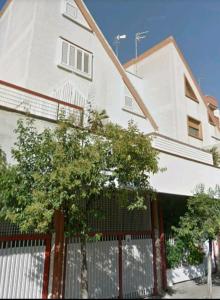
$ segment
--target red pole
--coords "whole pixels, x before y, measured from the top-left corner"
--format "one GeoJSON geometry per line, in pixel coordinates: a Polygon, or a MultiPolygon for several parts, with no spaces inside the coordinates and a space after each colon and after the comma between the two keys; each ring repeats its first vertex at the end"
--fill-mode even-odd
{"type": "Polygon", "coordinates": [[[52,292],[52,298],[55,299],[61,299],[62,297],[62,291],[63,271],[63,260],[64,240],[64,216],[63,214],[60,210],[55,212],[54,219],[55,235],[56,233],[55,240],[54,263],[53,273],[52,292]]]}
{"type": "Polygon", "coordinates": [[[118,259],[119,275],[119,294],[118,298],[121,299],[123,298],[123,291],[122,274],[122,238],[120,235],[118,238],[118,244],[119,254],[118,259]]]}
{"type": "Polygon", "coordinates": [[[51,245],[51,237],[45,239],[46,244],[45,255],[44,267],[43,284],[42,295],[42,299],[47,299],[48,297],[48,291],[49,279],[50,263],[51,245]]]}
{"type": "Polygon", "coordinates": [[[63,277],[63,283],[62,294],[62,298],[65,299],[65,289],[66,275],[66,271],[67,255],[67,244],[69,240],[67,238],[65,239],[64,254],[64,263],[63,274],[64,272],[63,277]]]}
{"type": "Polygon", "coordinates": [[[159,209],[160,225],[159,223],[160,231],[160,246],[161,254],[162,266],[161,270],[162,274],[162,285],[164,290],[168,289],[167,288],[167,284],[166,267],[166,263],[165,246],[165,237],[164,233],[163,218],[163,213],[161,207],[159,209]]]}

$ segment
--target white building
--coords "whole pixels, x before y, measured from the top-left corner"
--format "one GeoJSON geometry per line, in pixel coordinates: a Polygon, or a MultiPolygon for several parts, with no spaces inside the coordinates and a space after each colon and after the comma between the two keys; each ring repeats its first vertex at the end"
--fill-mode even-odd
{"type": "MultiPolygon", "coordinates": [[[[141,130],[153,137],[153,146],[160,151],[160,166],[167,169],[151,177],[152,186],[157,190],[159,199],[164,203],[165,198],[179,197],[191,195],[196,185],[202,183],[209,187],[213,187],[219,183],[220,169],[214,166],[212,156],[206,149],[220,143],[220,116],[216,100],[203,94],[174,39],[170,37],[146,52],[122,66],[89,12],[81,0],[67,0],[41,1],[13,0],[7,2],[0,15],[0,144],[11,162],[10,150],[16,138],[13,132],[18,118],[28,110],[36,119],[39,129],[54,125],[60,108],[64,107],[67,113],[74,111],[81,121],[81,112],[87,110],[89,103],[98,110],[105,109],[111,120],[125,127],[132,118],[141,130]]],[[[155,262],[153,267],[149,254],[146,260],[150,273],[156,280],[145,282],[146,271],[142,276],[135,273],[128,279],[130,271],[120,281],[126,291],[134,296],[138,293],[143,293],[161,286],[163,267],[155,262]],[[134,282],[135,275],[140,281],[134,282]],[[143,285],[139,286],[142,279],[143,285]]],[[[151,228],[151,236],[154,240],[149,247],[153,252],[154,260],[160,251],[160,245],[153,243],[159,238],[157,209],[155,207],[153,216],[156,220],[151,228]]],[[[102,286],[99,296],[117,296],[117,284],[109,292],[102,286]]],[[[133,241],[133,256],[137,255],[135,243],[133,241]]],[[[68,289],[69,296],[77,296],[68,289]]],[[[125,252],[128,245],[124,245],[125,252]]]]}

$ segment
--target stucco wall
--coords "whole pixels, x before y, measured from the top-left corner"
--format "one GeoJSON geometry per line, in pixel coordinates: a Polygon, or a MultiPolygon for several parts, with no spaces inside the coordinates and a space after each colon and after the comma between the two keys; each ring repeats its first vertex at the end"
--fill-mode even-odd
{"type": "MultiPolygon", "coordinates": [[[[111,120],[127,127],[128,120],[132,119],[137,122],[141,130],[147,133],[153,131],[153,128],[148,120],[139,117],[121,110],[124,104],[124,82],[110,58],[94,33],[75,22],[62,15],[62,4],[63,0],[49,1],[45,1],[31,0],[32,7],[31,11],[32,15],[32,21],[27,27],[25,22],[20,21],[21,17],[16,8],[19,3],[15,1],[10,5],[10,9],[19,24],[18,28],[14,28],[17,36],[15,39],[16,51],[17,53],[12,63],[11,55],[4,55],[0,61],[0,78],[7,81],[14,83],[44,94],[52,95],[54,90],[59,87],[67,81],[72,82],[83,95],[93,102],[94,108],[101,110],[105,108],[111,120]],[[79,46],[93,53],[93,75],[92,80],[87,79],[75,73],[63,69],[57,66],[58,62],[58,40],[60,36],[79,46]],[[25,42],[28,44],[24,47],[19,44],[19,33],[25,31],[29,31],[30,37],[25,36],[25,42]],[[18,3],[15,6],[14,2],[18,3]]],[[[5,45],[10,54],[12,46],[9,43],[13,31],[7,33],[5,45]]],[[[28,1],[22,0],[22,2],[20,10],[27,11],[29,7],[28,1]]],[[[86,22],[80,14],[80,22],[86,22]]],[[[6,22],[6,16],[3,16],[2,23],[6,22]]]]}
{"type": "Polygon", "coordinates": [[[211,187],[213,188],[219,183],[220,173],[220,168],[217,168],[200,163],[194,162],[190,160],[163,153],[160,153],[159,158],[160,156],[159,165],[162,168],[166,168],[165,172],[160,172],[155,175],[151,177],[151,183],[154,188],[159,192],[163,193],[167,193],[179,195],[192,195],[197,185],[204,184],[207,188],[211,187]]]}
{"type": "Polygon", "coordinates": [[[127,69],[142,77],[142,86],[136,83],[134,78],[130,76],[132,81],[137,88],[143,99],[159,126],[159,133],[163,134],[189,144],[199,147],[204,147],[217,141],[212,137],[214,136],[219,138],[220,134],[217,128],[210,125],[208,121],[208,116],[207,109],[201,96],[188,70],[173,43],[168,43],[167,45],[161,48],[137,63],[137,68],[134,64],[127,69]],[[187,119],[188,115],[200,121],[202,125],[202,132],[203,140],[196,139],[188,135],[187,119]],[[186,76],[192,88],[198,99],[198,103],[185,96],[185,84],[184,75],[186,76]]]}
{"type": "MultiPolygon", "coordinates": [[[[142,88],[139,83],[139,85],[134,85],[136,86],[144,101],[144,102],[149,109],[152,115],[155,119],[159,127],[159,132],[163,134],[167,135],[173,138],[177,138],[176,127],[175,110],[174,112],[175,102],[173,84],[172,77],[173,79],[172,56],[172,48],[169,44],[168,47],[163,48],[159,50],[152,55],[146,58],[138,63],[137,68],[134,66],[129,67],[128,70],[142,77],[142,88]]],[[[134,78],[132,82],[135,84],[134,78]]]]}

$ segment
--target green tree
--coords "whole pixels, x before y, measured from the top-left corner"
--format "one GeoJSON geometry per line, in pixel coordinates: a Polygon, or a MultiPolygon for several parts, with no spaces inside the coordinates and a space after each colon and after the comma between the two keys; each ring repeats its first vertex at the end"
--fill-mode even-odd
{"type": "Polygon", "coordinates": [[[210,150],[211,155],[212,153],[213,158],[213,162],[214,166],[219,167],[220,165],[220,149],[219,151],[217,147],[212,147],[210,150]]]}
{"type": "MultiPolygon", "coordinates": [[[[190,243],[191,247],[187,247],[187,243],[184,243],[185,250],[191,252],[195,250],[195,248],[199,249],[207,240],[209,245],[209,249],[207,262],[208,276],[208,298],[211,298],[212,294],[212,265],[211,261],[212,255],[212,242],[216,237],[219,233],[220,229],[220,187],[216,185],[215,189],[209,188],[206,192],[204,185],[201,185],[197,187],[194,195],[188,199],[187,204],[187,210],[184,216],[180,217],[179,227],[173,227],[177,240],[186,240],[190,243]]],[[[194,256],[195,252],[188,256],[190,259],[194,256]]]]}
{"type": "Polygon", "coordinates": [[[146,208],[144,204],[144,193],[151,190],[149,182],[149,174],[158,172],[157,153],[151,146],[150,139],[138,130],[137,126],[130,122],[127,129],[110,123],[105,124],[101,121],[107,117],[103,111],[100,115],[95,112],[91,112],[88,126],[80,129],[73,126],[72,120],[61,119],[56,129],[46,129],[42,132],[38,132],[32,119],[27,119],[26,123],[20,119],[16,132],[18,138],[12,153],[17,163],[12,166],[7,166],[0,176],[1,217],[19,226],[22,231],[34,230],[35,232],[42,233],[53,230],[53,218],[56,211],[61,211],[65,219],[65,234],[70,236],[77,233],[81,239],[81,256],[82,261],[81,268],[81,298],[88,298],[88,289],[86,255],[86,242],[92,229],[89,222],[89,217],[98,218],[103,217],[101,211],[93,205],[95,201],[102,201],[103,194],[111,200],[111,195],[118,191],[132,189],[133,195],[132,202],[127,203],[128,209],[146,208]]]}

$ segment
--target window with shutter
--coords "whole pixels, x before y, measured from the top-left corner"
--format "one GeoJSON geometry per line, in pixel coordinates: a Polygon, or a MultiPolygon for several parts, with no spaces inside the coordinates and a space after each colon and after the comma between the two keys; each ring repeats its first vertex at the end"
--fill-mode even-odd
{"type": "Polygon", "coordinates": [[[127,96],[125,96],[125,106],[131,108],[132,108],[133,104],[132,106],[133,103],[133,99],[131,97],[127,96]]]}
{"type": "Polygon", "coordinates": [[[191,86],[189,82],[186,77],[187,76],[184,76],[185,82],[185,96],[191,99],[192,100],[197,101],[195,102],[199,102],[198,99],[195,94],[192,87],[191,86]]]}
{"type": "Polygon", "coordinates": [[[90,79],[91,79],[92,75],[92,53],[87,51],[72,43],[62,38],[59,38],[59,43],[61,51],[59,60],[58,65],[68,70],[68,71],[72,71],[90,79]]]}
{"type": "Polygon", "coordinates": [[[77,7],[74,6],[73,3],[72,3],[68,1],[66,1],[66,14],[71,18],[75,19],[77,18],[77,14],[78,10],[77,7]]]}
{"type": "Polygon", "coordinates": [[[193,118],[188,116],[188,135],[195,138],[202,139],[202,129],[201,122],[193,118]]]}
{"type": "Polygon", "coordinates": [[[76,21],[78,17],[78,8],[73,0],[63,0],[62,7],[62,11],[63,15],[67,17],[72,20],[76,21]]]}

